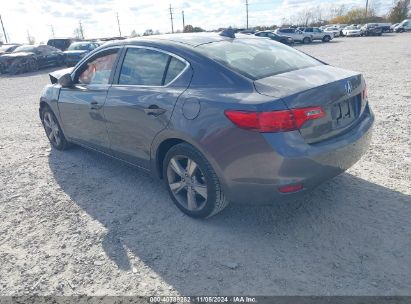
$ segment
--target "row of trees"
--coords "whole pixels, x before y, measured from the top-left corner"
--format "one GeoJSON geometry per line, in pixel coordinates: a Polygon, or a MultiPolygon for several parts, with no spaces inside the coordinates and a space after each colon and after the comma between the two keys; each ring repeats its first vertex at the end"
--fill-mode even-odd
{"type": "Polygon", "coordinates": [[[369,1],[369,6],[367,8],[353,8],[349,9],[346,5],[334,5],[334,4],[322,6],[319,5],[308,9],[302,10],[289,18],[285,18],[281,21],[283,26],[292,25],[309,26],[320,26],[326,24],[356,24],[374,22],[381,22],[388,21],[392,23],[398,23],[410,16],[410,0],[395,0],[392,7],[386,16],[378,16],[378,12],[380,5],[379,0],[369,1]]]}

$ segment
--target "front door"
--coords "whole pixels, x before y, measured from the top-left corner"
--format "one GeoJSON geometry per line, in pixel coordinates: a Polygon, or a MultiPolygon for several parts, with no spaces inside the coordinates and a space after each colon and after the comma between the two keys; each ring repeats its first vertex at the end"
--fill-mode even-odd
{"type": "Polygon", "coordinates": [[[131,46],[126,49],[122,66],[119,73],[117,83],[110,87],[104,109],[112,149],[115,156],[141,167],[149,168],[151,143],[158,132],[166,128],[172,114],[177,99],[187,88],[190,82],[192,73],[187,62],[183,59],[160,50],[131,46]]]}
{"type": "Polygon", "coordinates": [[[109,152],[109,142],[103,108],[112,79],[119,51],[119,48],[112,48],[100,52],[85,62],[76,70],[72,76],[75,84],[72,88],[62,88],[60,94],[58,105],[64,132],[67,137],[79,143],[105,152],[109,152]]]}

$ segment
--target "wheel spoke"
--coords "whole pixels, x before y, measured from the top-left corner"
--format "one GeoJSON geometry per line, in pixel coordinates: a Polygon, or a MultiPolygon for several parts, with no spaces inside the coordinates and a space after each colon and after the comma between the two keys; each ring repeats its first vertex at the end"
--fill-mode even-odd
{"type": "Polygon", "coordinates": [[[177,194],[185,187],[184,182],[183,184],[180,180],[180,182],[176,182],[171,184],[169,184],[171,190],[176,194],[177,194]]]}
{"type": "Polygon", "coordinates": [[[45,116],[43,121],[46,127],[50,129],[51,129],[51,126],[47,116],[45,116]]]}
{"type": "Polygon", "coordinates": [[[196,203],[194,191],[192,189],[188,189],[187,194],[187,205],[189,210],[195,210],[197,208],[197,204],[196,203]]]}
{"type": "Polygon", "coordinates": [[[207,199],[207,187],[204,185],[198,184],[194,184],[193,187],[194,191],[204,198],[205,199],[207,199]]]}
{"type": "Polygon", "coordinates": [[[55,142],[57,146],[60,145],[60,140],[61,140],[59,135],[59,131],[58,129],[53,131],[55,142]]]}
{"type": "Polygon", "coordinates": [[[197,167],[197,165],[193,160],[189,159],[188,158],[186,170],[187,171],[189,176],[192,177],[197,167]]]}
{"type": "Polygon", "coordinates": [[[172,169],[176,174],[180,176],[184,176],[184,170],[180,164],[179,165],[178,161],[173,158],[170,161],[170,165],[172,169]]]}
{"type": "Polygon", "coordinates": [[[50,133],[49,132],[49,137],[50,141],[55,141],[55,135],[52,129],[50,133]]]}

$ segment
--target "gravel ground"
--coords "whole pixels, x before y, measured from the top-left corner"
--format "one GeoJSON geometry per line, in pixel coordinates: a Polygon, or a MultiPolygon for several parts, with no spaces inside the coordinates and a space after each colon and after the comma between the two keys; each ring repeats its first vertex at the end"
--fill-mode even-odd
{"type": "Polygon", "coordinates": [[[411,295],[411,189],[410,170],[411,34],[391,35],[381,37],[337,39],[326,45],[318,43],[296,47],[333,65],[363,72],[368,82],[370,102],[376,114],[376,124],[372,145],[361,161],[348,171],[295,202],[276,202],[271,206],[232,205],[219,215],[209,220],[199,221],[184,216],[172,203],[162,183],[135,169],[81,148],[60,152],[50,149],[38,117],[38,100],[42,88],[48,81],[47,71],[13,77],[0,76],[0,295],[42,294],[67,295],[77,294],[100,295],[306,295],[411,295]]]}

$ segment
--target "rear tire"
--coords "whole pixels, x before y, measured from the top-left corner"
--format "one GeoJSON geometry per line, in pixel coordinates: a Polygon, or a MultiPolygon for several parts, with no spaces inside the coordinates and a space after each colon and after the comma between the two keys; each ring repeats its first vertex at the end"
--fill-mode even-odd
{"type": "Polygon", "coordinates": [[[229,204],[224,194],[219,180],[211,165],[205,157],[194,147],[186,143],[182,143],[174,146],[167,152],[163,162],[163,176],[169,193],[174,203],[179,209],[190,217],[201,218],[211,217],[221,211],[229,204]]]}
{"type": "Polygon", "coordinates": [[[311,39],[309,37],[305,37],[303,40],[304,45],[305,44],[307,44],[311,43],[311,39]]]}
{"type": "Polygon", "coordinates": [[[46,105],[41,111],[41,120],[46,134],[52,146],[53,147],[58,150],[65,150],[71,147],[71,144],[67,141],[59,124],[57,119],[51,109],[46,105]]]}
{"type": "Polygon", "coordinates": [[[323,42],[329,42],[331,39],[331,37],[329,36],[324,36],[323,38],[323,42]]]}

